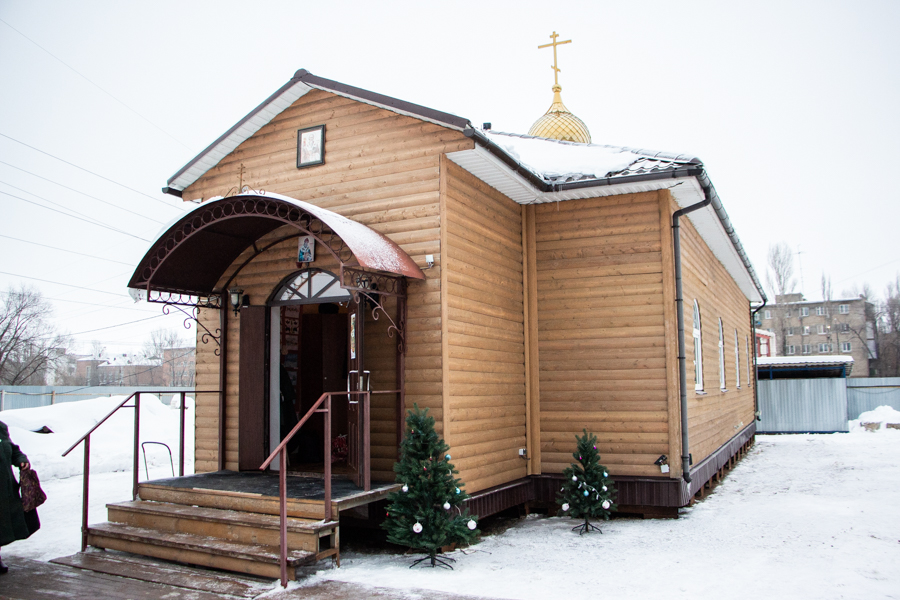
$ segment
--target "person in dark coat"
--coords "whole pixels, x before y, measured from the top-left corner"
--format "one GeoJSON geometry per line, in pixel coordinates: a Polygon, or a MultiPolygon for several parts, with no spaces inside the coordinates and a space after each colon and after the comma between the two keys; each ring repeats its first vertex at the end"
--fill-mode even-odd
{"type": "MultiPolygon", "coordinates": [[[[24,511],[19,492],[19,485],[13,474],[12,465],[18,466],[21,472],[30,468],[28,458],[10,438],[7,425],[0,420],[0,548],[17,540],[27,538],[31,533],[26,523],[24,511]]],[[[0,575],[5,573],[9,570],[2,562],[0,557],[0,575]]]]}

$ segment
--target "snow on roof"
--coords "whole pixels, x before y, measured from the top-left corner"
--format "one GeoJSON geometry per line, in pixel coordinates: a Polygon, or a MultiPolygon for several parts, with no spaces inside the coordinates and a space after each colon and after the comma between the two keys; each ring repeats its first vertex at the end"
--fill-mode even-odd
{"type": "Polygon", "coordinates": [[[487,138],[536,175],[546,181],[555,183],[640,174],[702,164],[696,157],[685,155],[673,155],[659,152],[638,150],[625,147],[594,144],[583,144],[487,130],[482,132],[487,138]]]}
{"type": "Polygon", "coordinates": [[[757,357],[757,366],[796,366],[800,367],[809,366],[836,366],[853,364],[854,360],[851,356],[829,355],[822,355],[818,356],[798,357],[757,357]]]}

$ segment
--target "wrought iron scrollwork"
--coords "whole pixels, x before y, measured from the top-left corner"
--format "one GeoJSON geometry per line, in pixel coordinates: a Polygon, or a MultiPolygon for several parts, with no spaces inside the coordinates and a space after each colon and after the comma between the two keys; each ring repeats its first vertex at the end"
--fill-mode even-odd
{"type": "Polygon", "coordinates": [[[171,308],[174,308],[186,316],[183,322],[184,329],[191,330],[191,320],[201,329],[200,342],[207,345],[212,340],[217,346],[214,351],[215,356],[220,356],[221,336],[221,328],[215,328],[215,334],[198,319],[200,308],[206,308],[221,309],[221,296],[212,296],[204,298],[179,294],[151,292],[155,297],[148,297],[148,302],[162,303],[162,312],[165,316],[171,313],[171,308]]]}
{"type": "Polygon", "coordinates": [[[398,339],[398,350],[403,354],[405,341],[404,334],[404,328],[405,324],[402,320],[398,322],[393,319],[384,307],[381,300],[384,297],[376,293],[371,293],[361,290],[355,290],[352,292],[355,303],[365,302],[367,306],[371,307],[373,320],[378,321],[382,313],[390,323],[387,330],[388,337],[392,338],[396,335],[398,339]]]}

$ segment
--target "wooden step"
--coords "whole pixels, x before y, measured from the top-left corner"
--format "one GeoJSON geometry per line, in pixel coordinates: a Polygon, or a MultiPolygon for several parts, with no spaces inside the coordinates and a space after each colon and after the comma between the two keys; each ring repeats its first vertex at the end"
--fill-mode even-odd
{"type": "MultiPolygon", "coordinates": [[[[280,555],[278,547],[227,541],[217,538],[184,533],[166,532],[114,523],[100,523],[88,527],[88,544],[95,547],[111,549],[191,564],[274,578],[280,577],[280,555]]],[[[295,579],[297,566],[316,561],[316,553],[292,549],[287,555],[289,578],[295,579]]]]}
{"type": "MultiPolygon", "coordinates": [[[[252,513],[280,515],[279,497],[252,493],[200,488],[181,488],[142,482],[139,486],[139,497],[143,500],[148,500],[252,513]]],[[[286,503],[287,515],[291,517],[319,520],[324,518],[324,502],[320,500],[288,498],[286,503]]],[[[332,501],[332,514],[336,516],[340,509],[332,501]]]]}
{"type": "Polygon", "coordinates": [[[226,577],[220,572],[210,571],[184,566],[147,557],[112,551],[88,551],[53,559],[49,562],[110,575],[214,594],[219,598],[246,598],[251,599],[271,590],[271,582],[267,580],[258,580],[235,575],[226,577]]]}
{"type": "MultiPolygon", "coordinates": [[[[185,533],[218,538],[229,541],[277,547],[280,543],[280,517],[262,514],[150,501],[129,501],[107,505],[109,521],[137,527],[177,533],[185,533]]],[[[295,518],[289,517],[287,521],[288,544],[290,548],[316,553],[319,558],[331,555],[329,551],[337,546],[338,522],[295,518]]]]}

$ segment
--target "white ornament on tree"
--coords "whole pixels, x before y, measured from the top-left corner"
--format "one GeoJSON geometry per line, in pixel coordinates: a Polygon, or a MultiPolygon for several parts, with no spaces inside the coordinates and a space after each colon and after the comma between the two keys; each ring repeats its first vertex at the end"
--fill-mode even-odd
{"type": "Polygon", "coordinates": [[[573,483],[574,481],[578,481],[578,480],[577,476],[573,475],[572,478],[573,483]]]}
{"type": "Polygon", "coordinates": [[[468,529],[472,530],[476,530],[475,529],[477,526],[476,522],[473,520],[469,520],[467,524],[468,529]]]}
{"type": "Polygon", "coordinates": [[[416,522],[413,526],[413,531],[418,534],[422,532],[423,528],[423,526],[418,522],[416,522]]]}
{"type": "Polygon", "coordinates": [[[568,503],[564,503],[561,508],[564,512],[569,510],[570,507],[568,503]]]}
{"type": "Polygon", "coordinates": [[[602,486],[602,491],[604,491],[604,492],[608,490],[607,486],[603,485],[605,486],[602,486]]]}
{"type": "Polygon", "coordinates": [[[607,510],[609,509],[611,505],[609,501],[608,500],[604,500],[602,504],[603,509],[607,510]]]}
{"type": "Polygon", "coordinates": [[[408,486],[404,484],[401,489],[404,493],[408,492],[408,486]]]}
{"type": "Polygon", "coordinates": [[[450,510],[451,506],[449,502],[445,502],[443,505],[444,510],[450,510]]]}

